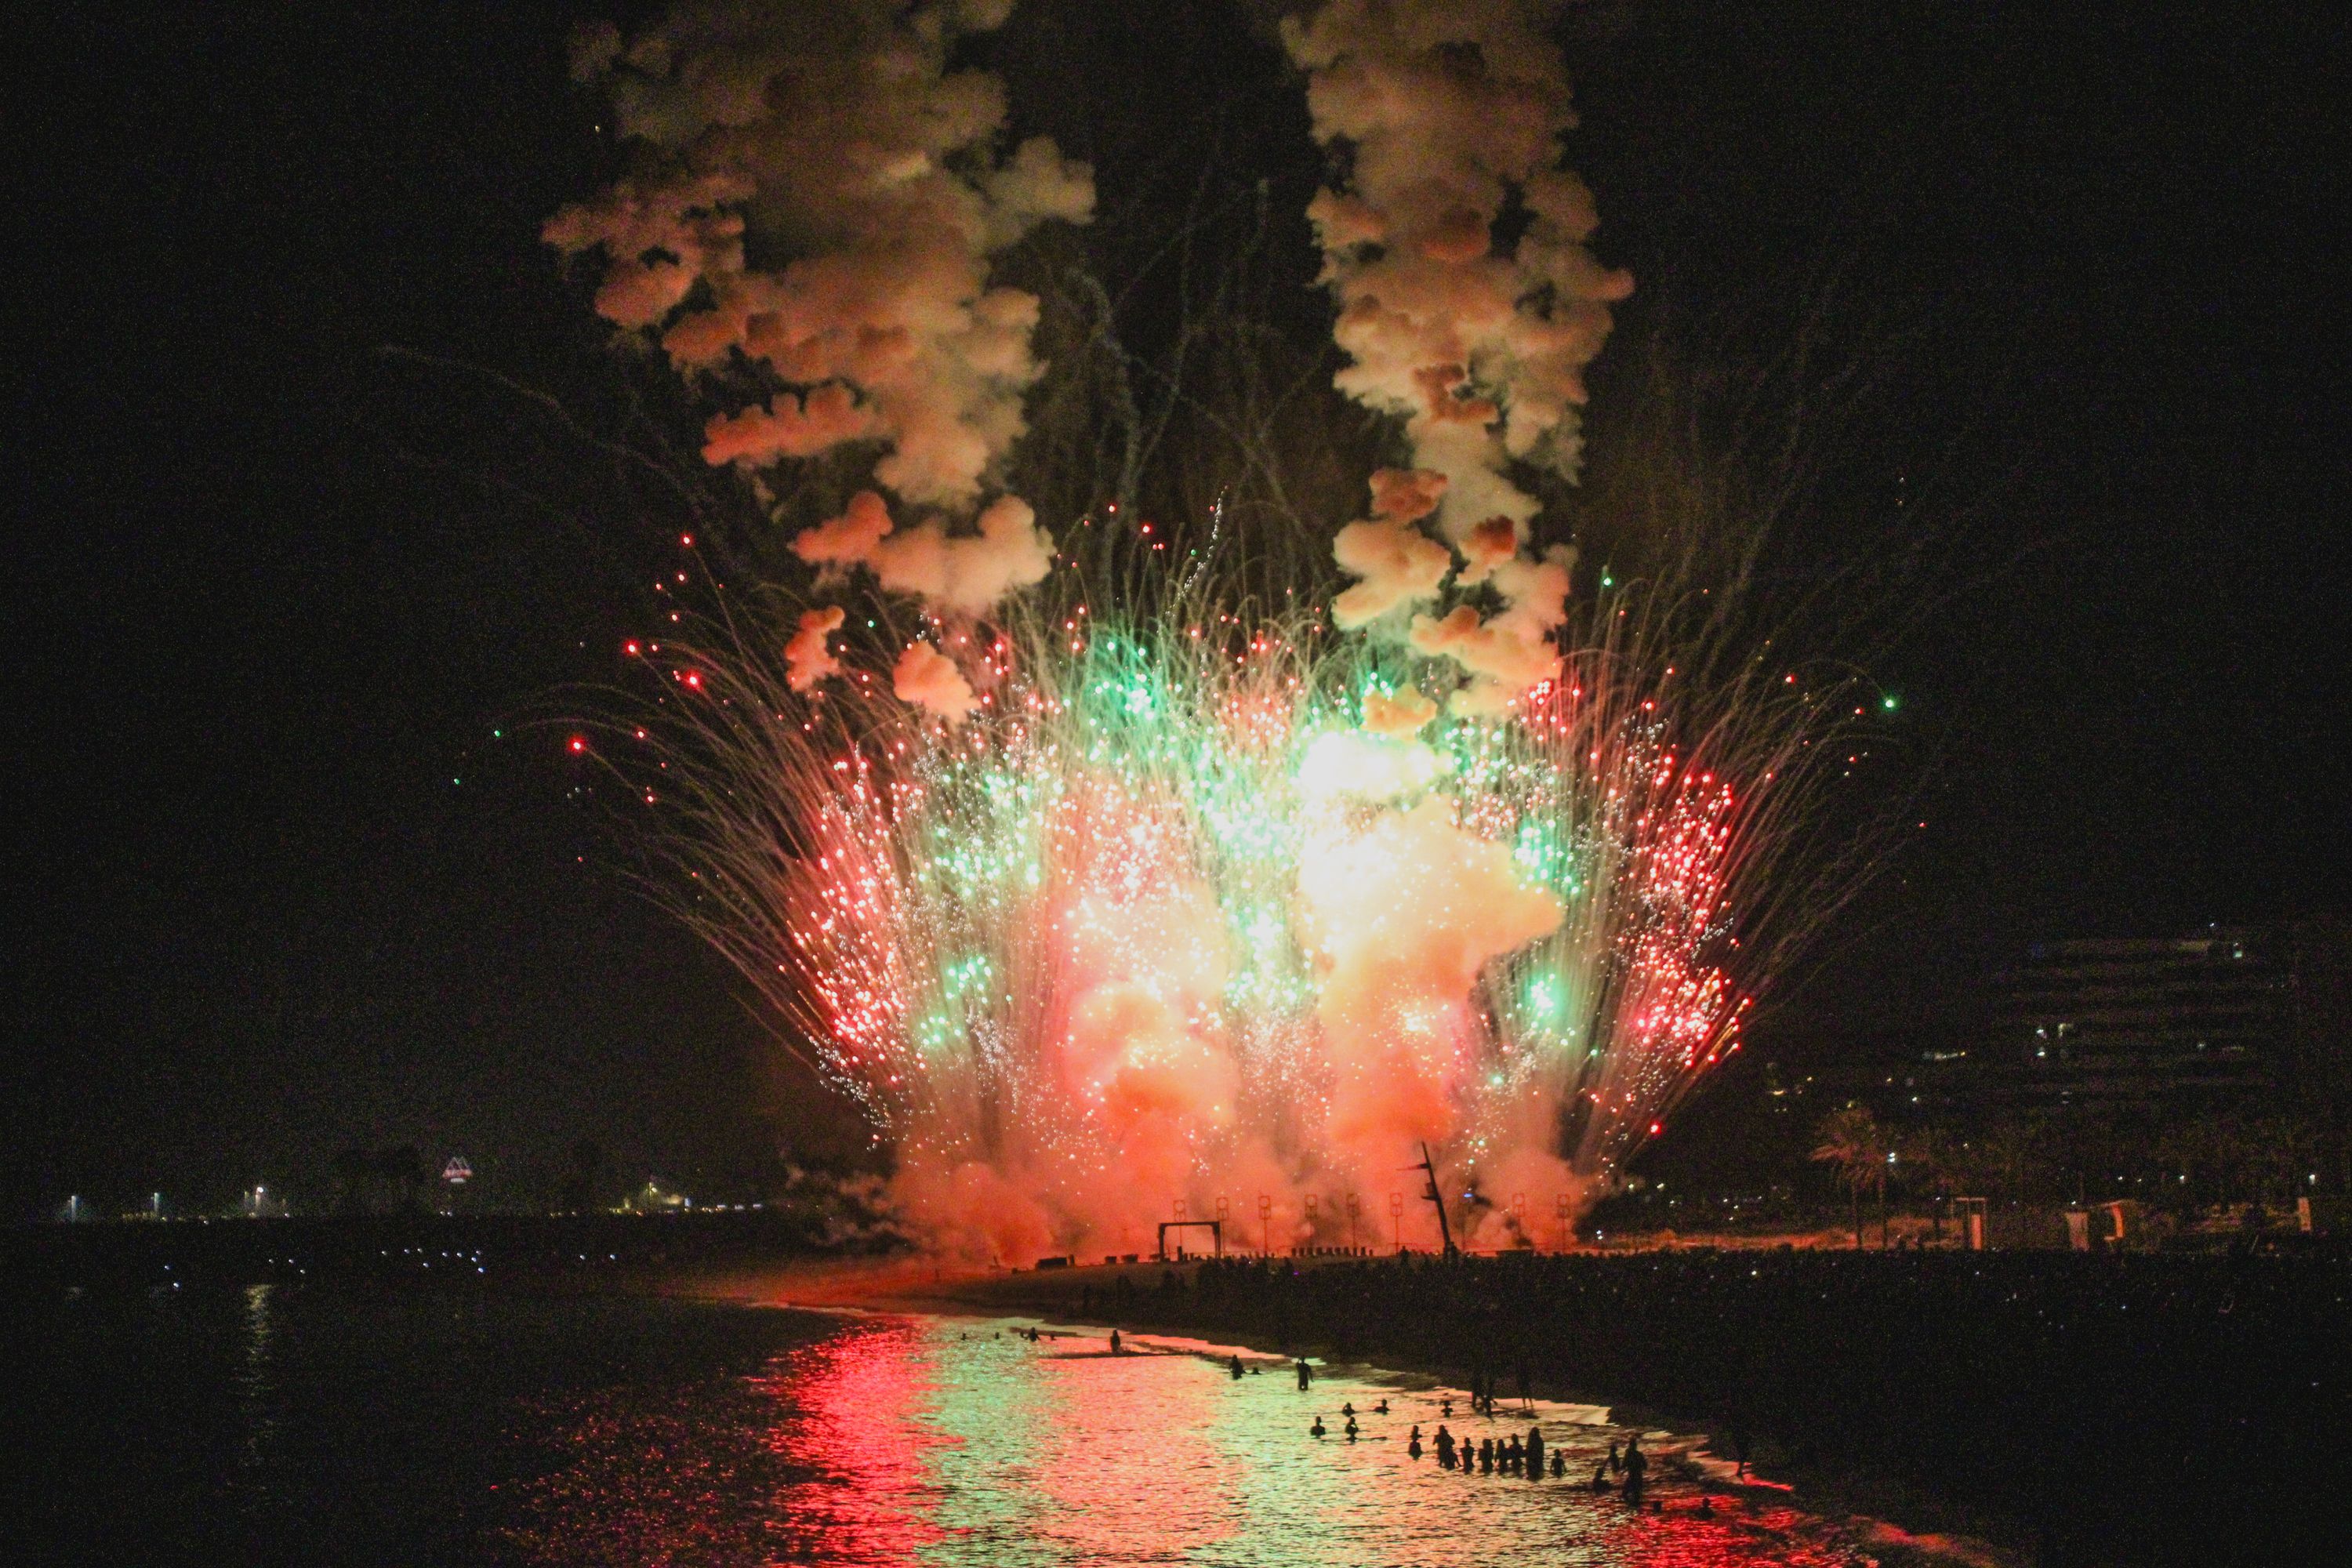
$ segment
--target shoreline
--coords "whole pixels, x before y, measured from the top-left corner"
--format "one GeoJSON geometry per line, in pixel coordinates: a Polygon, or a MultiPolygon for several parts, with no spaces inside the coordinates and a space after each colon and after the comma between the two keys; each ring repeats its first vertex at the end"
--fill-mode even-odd
{"type": "MultiPolygon", "coordinates": [[[[777,1272],[718,1275],[671,1288],[674,1293],[703,1300],[788,1309],[900,1311],[945,1318],[1033,1317],[1052,1327],[1182,1339],[1211,1348],[1228,1346],[1274,1360],[1305,1356],[1358,1382],[1405,1377],[1466,1395],[1452,1370],[1412,1355],[1383,1352],[1375,1360],[1299,1336],[1285,1345],[1261,1328],[1189,1324],[1151,1310],[1151,1298],[1139,1291],[1126,1314],[1082,1310],[1077,1300],[1084,1287],[1100,1288],[1121,1277],[1156,1280],[1163,1269],[1188,1268],[1194,1263],[1096,1266],[1042,1271],[984,1270],[899,1259],[873,1265],[797,1268],[777,1272]]],[[[1683,1415],[1637,1400],[1611,1398],[1538,1378],[1530,1392],[1551,1404],[1601,1412],[1599,1424],[1632,1428],[1675,1441],[1667,1458],[1692,1473],[1681,1478],[1727,1495],[1763,1494],[1822,1518],[1858,1525],[1877,1546],[1980,1568],[2035,1568],[2031,1531],[2021,1521],[1997,1511],[1969,1507],[1919,1486],[1861,1469],[1799,1461],[1765,1433],[1752,1436],[1748,1479],[1738,1479],[1734,1447],[1718,1421],[1683,1415]]]]}

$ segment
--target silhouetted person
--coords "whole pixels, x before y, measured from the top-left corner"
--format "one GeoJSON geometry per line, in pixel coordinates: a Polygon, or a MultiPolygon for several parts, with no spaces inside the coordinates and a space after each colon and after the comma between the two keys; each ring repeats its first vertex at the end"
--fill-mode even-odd
{"type": "Polygon", "coordinates": [[[1356,1414],[1350,1402],[1343,1403],[1342,1415],[1352,1420],[1356,1414]]]}
{"type": "Polygon", "coordinates": [[[1531,1405],[1531,1387],[1528,1372],[1522,1363],[1516,1368],[1516,1378],[1518,1395],[1523,1403],[1531,1405]]]}
{"type": "Polygon", "coordinates": [[[1622,1462],[1626,1477],[1625,1489],[1627,1497],[1637,1503],[1642,1494],[1648,1461],[1638,1447],[1638,1434],[1628,1437],[1622,1462]]]}
{"type": "Polygon", "coordinates": [[[1524,1454],[1518,1436],[1515,1433],[1507,1438],[1502,1453],[1502,1468],[1507,1473],[1516,1473],[1523,1463],[1524,1454]]]}
{"type": "Polygon", "coordinates": [[[1378,1402],[1374,1407],[1373,1413],[1385,1415],[1389,1413],[1388,1402],[1383,1398],[1378,1402]]]}
{"type": "Polygon", "coordinates": [[[1454,1413],[1453,1408],[1453,1404],[1449,1396],[1441,1400],[1441,1416],[1446,1419],[1452,1418],[1454,1413]]]}
{"type": "Polygon", "coordinates": [[[1480,1474],[1491,1474],[1494,1468],[1495,1458],[1495,1444],[1491,1438],[1482,1440],[1479,1450],[1480,1474]]]}
{"type": "Polygon", "coordinates": [[[1745,1479],[1749,1459],[1751,1437],[1744,1421],[1734,1420],[1730,1427],[1729,1436],[1738,1463],[1736,1473],[1737,1478],[1745,1479]]]}
{"type": "Polygon", "coordinates": [[[1351,1417],[1345,1427],[1346,1436],[1349,1442],[1353,1443],[1358,1440],[1359,1428],[1355,1421],[1351,1417]]]}
{"type": "Polygon", "coordinates": [[[1422,1457],[1423,1451],[1420,1428],[1416,1423],[1412,1427],[1409,1437],[1408,1453],[1410,1458],[1416,1460],[1422,1457]]]}
{"type": "Polygon", "coordinates": [[[1326,1435],[1326,1429],[1321,1422],[1318,1414],[1310,1427],[1310,1436],[1319,1439],[1326,1435]]]}
{"type": "Polygon", "coordinates": [[[1244,1376],[1244,1366],[1236,1353],[1231,1358],[1230,1366],[1230,1373],[1233,1379],[1239,1380],[1244,1376]]]}
{"type": "Polygon", "coordinates": [[[1531,1427],[1527,1442],[1526,1451],[1529,1479],[1538,1479],[1542,1476],[1544,1458],[1544,1445],[1539,1427],[1531,1427]]]}
{"type": "Polygon", "coordinates": [[[1296,1368],[1297,1388],[1301,1391],[1308,1391],[1312,1379],[1312,1373],[1307,1362],[1302,1357],[1297,1359],[1296,1368]]]}
{"type": "Polygon", "coordinates": [[[1115,1329],[1111,1331],[1109,1338],[1109,1351],[1112,1355],[1117,1356],[1123,1353],[1121,1337],[1119,1331],[1115,1329]]]}
{"type": "Polygon", "coordinates": [[[1610,1478],[1608,1461],[1604,1459],[1596,1460],[1595,1468],[1590,1482],[1591,1489],[1596,1492],[1609,1490],[1612,1484],[1610,1478]]]}
{"type": "Polygon", "coordinates": [[[1447,1428],[1442,1423],[1438,1427],[1434,1441],[1440,1464],[1445,1469],[1453,1469],[1455,1462],[1455,1448],[1454,1440],[1447,1428]]]}
{"type": "Polygon", "coordinates": [[[1566,1466],[1564,1450],[1556,1448],[1552,1450],[1550,1461],[1550,1474],[1555,1479],[1564,1478],[1566,1466]]]}
{"type": "Polygon", "coordinates": [[[1605,1461],[1607,1468],[1612,1476],[1622,1473],[1625,1467],[1616,1441],[1611,1440],[1605,1461]]]}

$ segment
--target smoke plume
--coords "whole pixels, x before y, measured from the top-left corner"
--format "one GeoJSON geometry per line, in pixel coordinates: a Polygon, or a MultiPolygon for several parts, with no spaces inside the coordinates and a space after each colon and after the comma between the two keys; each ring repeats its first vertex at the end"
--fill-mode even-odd
{"type": "Polygon", "coordinates": [[[603,89],[635,163],[631,176],[549,222],[544,237],[565,254],[602,256],[597,310],[618,327],[648,335],[681,375],[746,400],[710,416],[704,458],[751,469],[859,445],[875,447],[875,485],[931,515],[892,539],[888,503],[869,490],[845,515],[795,542],[803,559],[871,570],[883,588],[920,595],[935,609],[971,614],[1040,575],[1051,547],[1024,504],[1000,496],[970,535],[957,526],[979,509],[996,465],[1024,431],[1023,395],[1042,370],[1030,346],[1040,307],[1034,295],[990,283],[991,258],[1046,220],[1089,221],[1095,202],[1091,171],[1038,138],[1000,153],[1007,110],[1003,84],[983,72],[946,68],[955,38],[1003,24],[1010,0],[841,0],[826,5],[757,5],[709,2],[678,5],[634,38],[601,23],[574,38],[574,76],[603,89]]]}
{"type": "Polygon", "coordinates": [[[892,670],[892,690],[898,699],[954,723],[967,717],[978,702],[973,691],[957,664],[927,642],[918,641],[908,646],[892,670]]]}
{"type": "Polygon", "coordinates": [[[1334,607],[1341,626],[1360,626],[1437,599],[1458,555],[1457,588],[1491,587],[1504,607],[1491,618],[1465,605],[1441,619],[1415,616],[1411,639],[1417,651],[1458,663],[1472,678],[1453,702],[1462,715],[1493,714],[1559,669],[1548,639],[1563,616],[1568,562],[1520,557],[1538,501],[1508,477],[1515,462],[1576,477],[1584,372],[1611,330],[1610,305],[1631,293],[1630,276],[1603,268],[1585,247],[1598,221],[1591,194],[1575,174],[1555,167],[1560,137],[1574,124],[1563,61],[1541,25],[1546,7],[1521,0],[1331,0],[1310,17],[1284,25],[1289,53],[1309,73],[1308,100],[1316,137],[1339,156],[1343,173],[1309,205],[1339,310],[1334,336],[1351,359],[1336,384],[1366,406],[1401,417],[1421,483],[1411,500],[1376,493],[1373,519],[1341,530],[1334,555],[1358,581],[1334,607]],[[1451,552],[1436,549],[1417,524],[1433,511],[1451,552]]]}

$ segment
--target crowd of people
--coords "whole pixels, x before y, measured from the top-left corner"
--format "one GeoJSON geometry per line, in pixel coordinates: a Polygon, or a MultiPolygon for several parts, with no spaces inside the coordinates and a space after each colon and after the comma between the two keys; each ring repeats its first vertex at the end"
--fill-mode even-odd
{"type": "MultiPolygon", "coordinates": [[[[1139,1321],[1245,1335],[1461,1376],[1482,1402],[1498,1389],[1646,1404],[1710,1430],[1744,1462],[1753,1433],[1796,1464],[1896,1474],[2038,1528],[2047,1561],[2091,1560],[2088,1542],[2118,1544],[2117,1561],[2246,1561],[2246,1552],[2332,1524],[2323,1509],[2348,1475],[2338,1436],[2352,1410],[2352,1268],[2336,1258],[2089,1256],[2047,1253],[1872,1253],[1778,1250],[1334,1261],[1304,1268],[1287,1260],[1216,1260],[1104,1304],[1139,1321]]],[[[1510,1466],[1508,1441],[1475,1461],[1510,1466]]]]}

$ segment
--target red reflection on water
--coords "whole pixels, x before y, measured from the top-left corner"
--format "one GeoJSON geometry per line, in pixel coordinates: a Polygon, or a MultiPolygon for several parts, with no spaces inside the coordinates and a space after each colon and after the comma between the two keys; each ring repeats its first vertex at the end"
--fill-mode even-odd
{"type": "Polygon", "coordinates": [[[771,1449],[803,1475],[788,1483],[788,1494],[775,1498],[771,1542],[789,1562],[908,1564],[946,1533],[928,1517],[937,1505],[937,1488],[929,1482],[927,1453],[949,1441],[926,1420],[935,1385],[927,1336],[916,1323],[904,1320],[878,1320],[847,1328],[843,1334],[782,1357],[751,1384],[786,1408],[767,1437],[771,1449]]]}
{"type": "Polygon", "coordinates": [[[1235,1464],[1212,1439],[1223,1391],[1216,1376],[1193,1357],[1178,1358],[1182,1375],[1171,1376],[1170,1357],[1148,1353],[1111,1356],[1105,1342],[1084,1340],[1041,1362],[1052,1415],[1042,1426],[1036,1489],[1054,1507],[1041,1510],[1034,1529],[1041,1539],[1068,1549],[1076,1563],[1201,1550],[1230,1538],[1236,1530],[1235,1464]]]}
{"type": "Polygon", "coordinates": [[[1706,1482],[1667,1435],[1656,1435],[1652,1509],[1582,1483],[1624,1429],[1543,1415],[1548,1443],[1568,1459],[1561,1479],[1442,1469],[1403,1447],[1413,1424],[1430,1437],[1442,1418],[1475,1439],[1521,1428],[1444,1411],[1442,1392],[1377,1386],[1336,1375],[1301,1394],[1285,1374],[1231,1377],[1222,1358],[1147,1352],[1116,1357],[1088,1332],[1029,1339],[1009,1326],[877,1318],[843,1321],[821,1342],[780,1353],[757,1374],[673,1384],[625,1384],[544,1415],[565,1463],[524,1487],[526,1526],[503,1532],[530,1561],[552,1565],[858,1564],[944,1568],[1037,1568],[1210,1556],[1237,1563],[1409,1563],[1432,1568],[1570,1559],[1599,1568],[1843,1568],[1895,1534],[1861,1520],[1832,1525],[1790,1507],[1784,1494],[1706,1482]],[[1364,1420],[1360,1443],[1340,1439],[1341,1405],[1352,1400],[1364,1420]],[[1319,1413],[1335,1435],[1317,1441],[1304,1425],[1319,1413]]]}
{"type": "Polygon", "coordinates": [[[1608,1559],[1632,1568],[1728,1568],[1769,1563],[1776,1568],[1844,1568],[1855,1560],[1843,1545],[1807,1530],[1808,1517],[1775,1502],[1754,1508],[1737,1499],[1710,1499],[1711,1508],[1700,1510],[1696,1498],[1685,1495],[1662,1500],[1664,1510],[1636,1516],[1629,1509],[1622,1523],[1607,1533],[1608,1559]]]}

